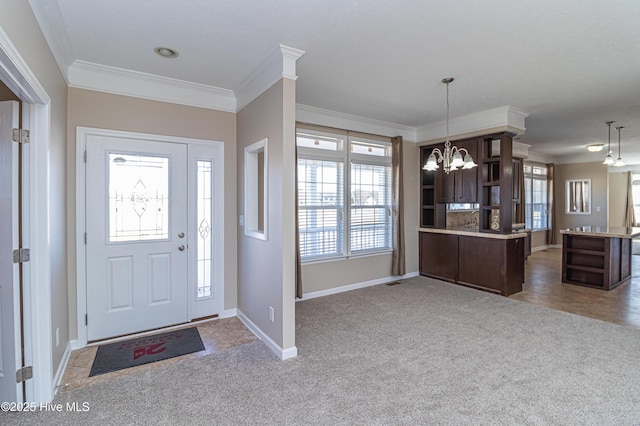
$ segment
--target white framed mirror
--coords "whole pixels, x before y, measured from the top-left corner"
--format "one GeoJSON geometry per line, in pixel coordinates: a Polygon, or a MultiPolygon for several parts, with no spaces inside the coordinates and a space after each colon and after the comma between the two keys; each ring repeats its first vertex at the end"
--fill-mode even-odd
{"type": "Polygon", "coordinates": [[[566,206],[565,211],[566,214],[574,214],[591,215],[591,179],[569,179],[571,180],[566,180],[565,191],[566,206]]]}

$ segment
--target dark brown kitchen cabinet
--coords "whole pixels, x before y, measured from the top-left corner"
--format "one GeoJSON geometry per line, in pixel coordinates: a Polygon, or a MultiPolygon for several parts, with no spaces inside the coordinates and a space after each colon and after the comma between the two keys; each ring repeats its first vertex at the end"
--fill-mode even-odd
{"type": "Polygon", "coordinates": [[[420,272],[425,275],[452,281],[456,281],[458,272],[458,236],[442,233],[420,233],[419,255],[420,257],[420,272]]]}
{"type": "Polygon", "coordinates": [[[426,232],[420,232],[419,248],[420,268],[421,275],[444,280],[466,286],[507,296],[521,291],[524,280],[525,240],[523,236],[517,237],[513,234],[503,238],[494,238],[487,236],[477,236],[460,235],[456,233],[436,232],[426,232]]]}
{"type": "Polygon", "coordinates": [[[458,283],[507,296],[522,291],[522,286],[524,279],[525,238],[502,239],[482,238],[459,236],[459,270],[458,283]]]}
{"type": "MultiPolygon", "coordinates": [[[[477,168],[459,170],[447,174],[441,169],[437,171],[439,178],[439,202],[444,203],[477,203],[477,168]]],[[[477,162],[477,139],[470,139],[452,142],[458,148],[463,148],[467,150],[473,159],[477,162]]],[[[439,146],[442,151],[443,146],[439,146]]],[[[465,154],[461,153],[463,158],[465,154]]]]}
{"type": "Polygon", "coordinates": [[[581,235],[569,234],[563,231],[562,282],[607,290],[611,290],[620,285],[628,282],[632,275],[632,243],[630,238],[621,238],[614,235],[601,234],[581,235]]]}

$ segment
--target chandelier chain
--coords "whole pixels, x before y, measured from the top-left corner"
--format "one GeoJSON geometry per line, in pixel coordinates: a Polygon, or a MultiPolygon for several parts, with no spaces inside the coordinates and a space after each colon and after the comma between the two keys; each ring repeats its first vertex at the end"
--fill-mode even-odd
{"type": "Polygon", "coordinates": [[[449,81],[447,81],[446,84],[446,137],[445,146],[450,146],[449,135],[449,112],[450,108],[449,101],[449,81]]]}

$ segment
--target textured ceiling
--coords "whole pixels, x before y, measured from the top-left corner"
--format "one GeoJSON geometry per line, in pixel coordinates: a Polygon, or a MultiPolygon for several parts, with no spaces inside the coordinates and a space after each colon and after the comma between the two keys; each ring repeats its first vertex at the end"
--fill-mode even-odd
{"type": "MultiPolygon", "coordinates": [[[[84,0],[56,0],[74,59],[235,90],[258,68],[280,43],[307,52],[298,62],[297,103],[394,123],[416,127],[443,120],[445,108],[443,77],[452,76],[456,79],[451,86],[451,118],[511,105],[531,113],[526,122],[527,131],[519,141],[532,145],[531,151],[555,156],[578,155],[581,161],[601,161],[605,153],[586,154],[586,144],[606,141],[608,119],[625,126],[622,135],[622,153],[626,163],[640,164],[640,0],[593,1],[589,0],[459,0],[446,2],[426,0],[252,0],[138,0],[134,1],[84,0]],[[168,61],[152,53],[156,46],[167,46],[179,50],[179,58],[168,61]]],[[[34,0],[30,3],[56,4],[34,0]]]]}

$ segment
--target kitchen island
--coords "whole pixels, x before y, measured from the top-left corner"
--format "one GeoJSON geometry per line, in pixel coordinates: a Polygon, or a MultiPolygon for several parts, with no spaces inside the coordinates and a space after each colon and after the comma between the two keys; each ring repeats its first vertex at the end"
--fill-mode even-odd
{"type": "Polygon", "coordinates": [[[466,286],[507,296],[521,291],[524,280],[525,245],[526,232],[501,233],[480,232],[477,230],[461,229],[420,228],[419,250],[420,274],[466,286]]]}
{"type": "Polygon", "coordinates": [[[640,236],[640,228],[593,226],[583,226],[560,231],[563,237],[562,268],[562,282],[607,290],[610,290],[629,281],[632,273],[632,247],[631,240],[635,237],[640,236]]]}

